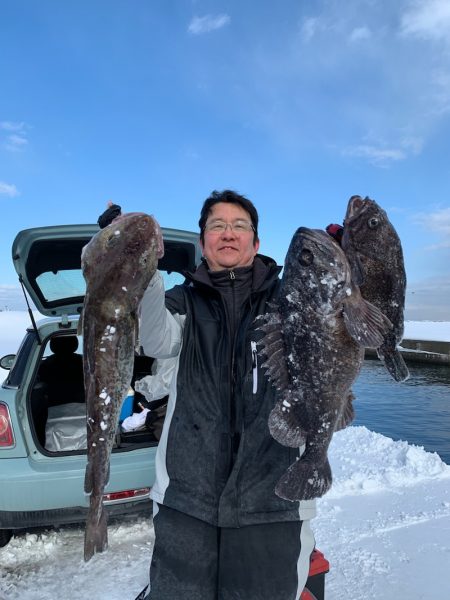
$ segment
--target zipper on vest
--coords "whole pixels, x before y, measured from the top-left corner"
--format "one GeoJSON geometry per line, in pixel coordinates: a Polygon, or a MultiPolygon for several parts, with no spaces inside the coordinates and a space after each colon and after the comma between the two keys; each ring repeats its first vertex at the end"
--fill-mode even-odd
{"type": "Polygon", "coordinates": [[[253,394],[256,394],[257,390],[258,382],[257,369],[258,365],[257,358],[257,345],[255,341],[251,341],[252,362],[253,382],[253,391],[252,389],[253,394]]]}
{"type": "Polygon", "coordinates": [[[235,349],[237,336],[237,320],[235,320],[235,314],[236,310],[235,301],[235,281],[236,277],[234,271],[230,270],[229,273],[229,277],[231,281],[232,299],[230,318],[234,323],[232,327],[233,332],[233,336],[230,335],[231,354],[230,358],[231,362],[230,401],[230,430],[231,452],[229,471],[230,474],[236,459],[240,438],[240,432],[238,431],[237,424],[238,413],[236,405],[235,395],[236,381],[235,349]]]}

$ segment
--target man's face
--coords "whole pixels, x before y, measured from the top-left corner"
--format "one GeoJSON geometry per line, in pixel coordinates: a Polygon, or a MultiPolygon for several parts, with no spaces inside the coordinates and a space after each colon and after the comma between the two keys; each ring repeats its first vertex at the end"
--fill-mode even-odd
{"type": "Polygon", "coordinates": [[[251,265],[259,247],[259,241],[254,242],[254,232],[251,228],[247,231],[236,232],[229,227],[223,232],[208,231],[208,226],[218,221],[229,224],[234,224],[238,221],[252,223],[249,213],[240,206],[235,204],[219,202],[212,207],[211,212],[207,220],[204,235],[204,241],[200,243],[203,254],[207,261],[210,270],[216,271],[251,265]]]}

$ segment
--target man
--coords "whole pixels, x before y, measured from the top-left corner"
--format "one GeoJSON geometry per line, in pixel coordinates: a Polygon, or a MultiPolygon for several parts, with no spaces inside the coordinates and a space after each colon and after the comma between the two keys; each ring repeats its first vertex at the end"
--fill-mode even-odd
{"type": "Polygon", "coordinates": [[[199,220],[201,248],[205,259],[195,272],[187,275],[187,282],[164,293],[162,276],[157,272],[150,283],[141,304],[140,341],[147,355],[161,358],[177,356],[165,422],[156,457],[156,480],[151,493],[154,505],[155,544],[150,569],[150,587],[135,600],[298,600],[307,578],[314,539],[308,522],[315,514],[314,502],[289,502],[276,496],[274,490],[276,482],[299,454],[298,450],[281,446],[269,435],[268,416],[275,403],[274,391],[261,368],[256,345],[262,336],[255,318],[269,311],[279,289],[279,268],[271,258],[259,255],[258,214],[250,200],[232,191],[214,192],[204,203],[199,220]]]}
{"type": "Polygon", "coordinates": [[[155,600],[297,600],[306,582],[314,539],[308,522],[315,514],[314,502],[287,502],[274,494],[275,483],[298,454],[298,450],[283,447],[271,438],[266,421],[275,402],[274,391],[257,360],[256,344],[262,336],[254,319],[270,310],[270,301],[275,299],[279,288],[279,268],[272,259],[259,255],[258,213],[249,200],[233,191],[214,192],[204,203],[199,220],[201,246],[205,260],[183,285],[175,287],[164,296],[162,277],[156,272],[141,303],[141,343],[147,355],[161,358],[177,356],[177,363],[171,385],[167,415],[156,458],[156,481],[151,493],[154,504],[155,545],[150,568],[150,586],[137,597],[155,600]]]}

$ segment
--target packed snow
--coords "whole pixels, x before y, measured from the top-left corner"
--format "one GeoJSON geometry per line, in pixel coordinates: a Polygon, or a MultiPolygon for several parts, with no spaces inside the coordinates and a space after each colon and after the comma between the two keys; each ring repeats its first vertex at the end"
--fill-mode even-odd
{"type": "MultiPolygon", "coordinates": [[[[326,600],[427,600],[450,597],[450,468],[437,455],[403,441],[396,441],[360,426],[348,428],[334,435],[329,452],[334,478],[333,486],[326,496],[318,501],[318,516],[312,523],[318,547],[330,562],[330,571],[326,578],[326,600]]],[[[151,518],[142,516],[131,521],[114,522],[109,525],[109,549],[86,564],[83,559],[83,525],[50,530],[25,531],[15,537],[0,551],[0,600],[37,600],[67,598],[75,600],[133,600],[146,583],[153,540],[151,518]]],[[[28,321],[24,312],[21,318],[9,312],[0,314],[0,355],[15,351],[28,321]]],[[[434,339],[450,338],[450,324],[440,322],[434,339]]]]}
{"type": "Polygon", "coordinates": [[[404,338],[409,339],[418,340],[450,342],[450,322],[434,321],[405,321],[404,338]]]}

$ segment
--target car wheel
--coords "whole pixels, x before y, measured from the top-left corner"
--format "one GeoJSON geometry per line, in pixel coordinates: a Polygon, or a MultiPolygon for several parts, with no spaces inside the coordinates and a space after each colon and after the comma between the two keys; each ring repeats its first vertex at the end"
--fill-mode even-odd
{"type": "Polygon", "coordinates": [[[0,529],[0,547],[3,547],[7,545],[10,540],[12,536],[12,531],[7,529],[0,529]]]}

